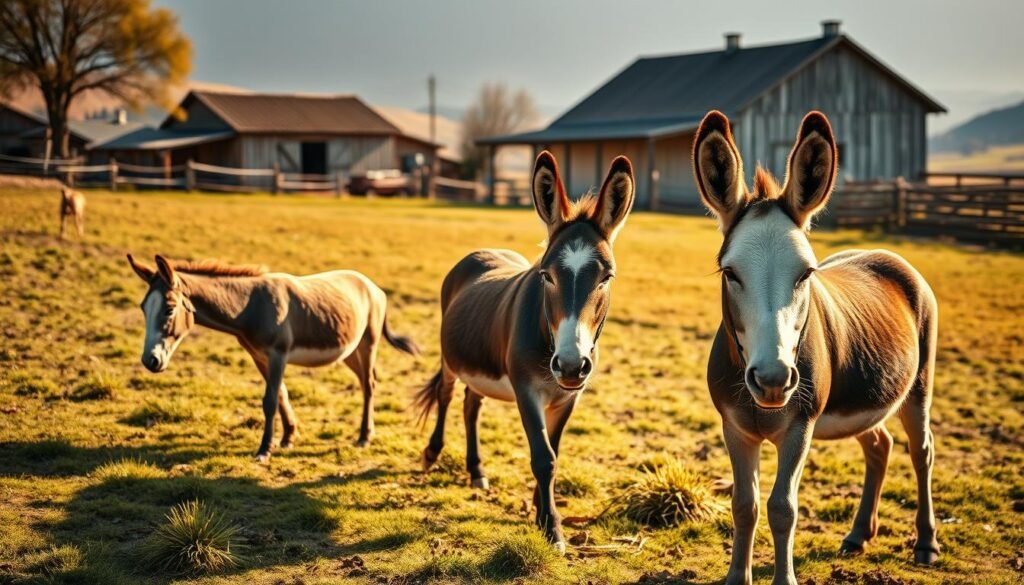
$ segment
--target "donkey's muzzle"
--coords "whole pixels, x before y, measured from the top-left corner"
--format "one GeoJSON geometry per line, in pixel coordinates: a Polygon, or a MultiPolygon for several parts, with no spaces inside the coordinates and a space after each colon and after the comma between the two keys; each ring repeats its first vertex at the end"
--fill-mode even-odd
{"type": "Polygon", "coordinates": [[[587,356],[583,356],[577,360],[571,360],[562,358],[556,354],[552,358],[550,364],[550,369],[557,383],[563,388],[573,390],[582,388],[585,384],[593,370],[593,362],[591,358],[587,356]]]}
{"type": "Polygon", "coordinates": [[[150,355],[148,356],[143,356],[142,361],[143,365],[150,371],[154,373],[158,373],[164,370],[164,365],[161,359],[155,355],[150,355]]]}
{"type": "Polygon", "coordinates": [[[746,384],[756,404],[763,408],[771,409],[785,406],[799,382],[799,371],[794,367],[779,363],[768,366],[749,367],[746,372],[746,384]]]}

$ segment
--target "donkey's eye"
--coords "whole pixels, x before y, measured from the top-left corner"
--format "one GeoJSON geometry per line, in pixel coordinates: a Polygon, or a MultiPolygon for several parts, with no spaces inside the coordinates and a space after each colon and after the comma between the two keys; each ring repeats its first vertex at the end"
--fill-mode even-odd
{"type": "Polygon", "coordinates": [[[798,286],[802,284],[815,272],[815,268],[812,267],[807,269],[799,279],[796,284],[798,286]]]}
{"type": "Polygon", "coordinates": [[[550,274],[546,271],[540,271],[540,274],[545,284],[553,285],[554,283],[553,279],[550,274]]]}
{"type": "Polygon", "coordinates": [[[604,277],[599,284],[602,286],[607,286],[614,279],[615,275],[614,273],[608,273],[608,274],[604,276],[604,277]]]}
{"type": "Polygon", "coordinates": [[[737,283],[738,284],[742,284],[740,280],[737,276],[734,271],[731,267],[722,267],[722,272],[728,281],[737,283]]]}

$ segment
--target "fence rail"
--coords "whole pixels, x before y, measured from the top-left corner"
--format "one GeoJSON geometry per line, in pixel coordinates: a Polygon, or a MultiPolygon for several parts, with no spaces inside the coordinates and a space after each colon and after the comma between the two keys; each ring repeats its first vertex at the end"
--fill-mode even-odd
{"type": "MultiPolygon", "coordinates": [[[[839,227],[878,228],[889,231],[934,237],[947,237],[961,240],[1024,248],[1024,185],[1011,185],[1012,177],[1003,184],[993,183],[985,185],[933,185],[925,183],[910,183],[900,180],[888,183],[861,184],[851,183],[842,186],[833,196],[825,222],[839,227]]],[[[1002,181],[1005,175],[994,175],[1002,181]]]]}

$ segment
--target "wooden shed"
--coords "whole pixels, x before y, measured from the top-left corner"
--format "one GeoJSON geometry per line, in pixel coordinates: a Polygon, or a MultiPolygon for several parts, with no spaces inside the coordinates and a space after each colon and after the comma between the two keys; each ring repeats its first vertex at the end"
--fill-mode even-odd
{"type": "Polygon", "coordinates": [[[334,96],[282,94],[230,93],[192,91],[180,103],[178,116],[171,115],[157,128],[146,128],[94,147],[93,151],[115,156],[120,161],[154,165],[179,165],[190,159],[207,164],[231,167],[268,169],[277,166],[282,172],[314,174],[348,174],[379,169],[402,169],[410,157],[420,154],[428,161],[437,153],[438,145],[405,133],[357,97],[348,95],[334,96]]]}
{"type": "Polygon", "coordinates": [[[840,177],[855,181],[916,177],[926,170],[926,114],[945,112],[944,107],[840,31],[839,21],[824,21],[820,37],[781,44],[742,47],[739,34],[726,34],[724,48],[707,52],[639,58],[544,129],[538,131],[481,140],[493,152],[502,145],[531,145],[536,151],[546,147],[558,157],[567,186],[575,194],[600,186],[604,166],[618,153],[631,157],[638,174],[638,204],[648,208],[698,208],[700,200],[692,178],[690,155],[693,134],[704,113],[715,108],[730,116],[749,180],[758,161],[781,178],[785,172],[786,158],[803,115],[811,109],[821,110],[832,120],[839,141],[840,177]]]}

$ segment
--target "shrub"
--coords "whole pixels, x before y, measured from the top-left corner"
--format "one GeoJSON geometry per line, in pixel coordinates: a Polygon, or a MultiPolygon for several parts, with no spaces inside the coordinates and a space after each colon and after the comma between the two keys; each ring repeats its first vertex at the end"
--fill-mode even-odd
{"type": "Polygon", "coordinates": [[[96,478],[103,480],[126,479],[150,479],[161,478],[165,476],[164,472],[155,466],[138,458],[120,458],[122,459],[108,462],[96,468],[93,474],[96,478]]]}
{"type": "Polygon", "coordinates": [[[155,531],[140,548],[143,562],[152,569],[173,574],[211,573],[238,566],[242,560],[239,554],[240,545],[235,542],[239,531],[237,527],[227,522],[206,504],[196,500],[175,506],[166,517],[166,522],[158,526],[155,531]]]}
{"type": "Polygon", "coordinates": [[[495,544],[481,568],[482,573],[489,578],[497,580],[506,580],[540,575],[552,571],[555,562],[560,558],[554,547],[546,541],[539,531],[531,531],[504,537],[495,544]]]}
{"type": "Polygon", "coordinates": [[[701,522],[715,519],[726,507],[714,498],[710,482],[695,471],[689,469],[675,459],[651,469],[642,470],[638,479],[625,488],[623,492],[611,500],[605,512],[620,515],[639,523],[654,527],[670,527],[686,522],[701,522]]]}

